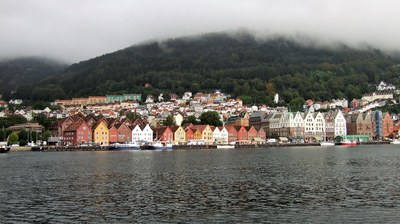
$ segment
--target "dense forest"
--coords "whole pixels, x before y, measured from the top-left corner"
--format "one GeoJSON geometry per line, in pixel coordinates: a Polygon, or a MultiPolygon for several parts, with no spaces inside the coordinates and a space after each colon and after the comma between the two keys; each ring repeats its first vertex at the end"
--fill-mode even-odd
{"type": "MultiPolygon", "coordinates": [[[[14,96],[17,90],[27,88],[29,93],[32,88],[36,86],[39,81],[45,78],[58,74],[65,69],[67,65],[48,59],[40,57],[23,57],[25,58],[20,58],[9,60],[0,61],[0,94],[2,94],[4,99],[17,98],[20,96],[14,96]]],[[[30,99],[29,95],[21,98],[25,99],[30,99]]]]}
{"type": "Polygon", "coordinates": [[[262,40],[245,33],[234,35],[222,33],[214,33],[200,36],[172,39],[160,42],[147,43],[131,47],[86,61],[71,65],[59,74],[42,79],[40,82],[18,88],[14,97],[36,101],[96,95],[131,93],[151,94],[166,93],[182,94],[186,91],[212,91],[217,89],[230,94],[234,97],[240,97],[248,104],[266,103],[271,105],[275,93],[279,93],[285,104],[289,103],[296,108],[304,99],[325,100],[333,98],[360,98],[364,92],[374,91],[376,84],[383,80],[398,86],[400,85],[400,59],[389,56],[375,49],[356,50],[343,45],[334,48],[305,46],[295,41],[282,37],[262,40]]]}

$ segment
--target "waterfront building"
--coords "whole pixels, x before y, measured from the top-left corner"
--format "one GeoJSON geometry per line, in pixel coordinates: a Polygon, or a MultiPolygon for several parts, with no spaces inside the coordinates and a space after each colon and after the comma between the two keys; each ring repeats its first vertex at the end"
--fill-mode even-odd
{"type": "Polygon", "coordinates": [[[258,132],[256,128],[253,126],[249,127],[245,127],[247,132],[247,137],[248,143],[252,143],[257,141],[258,136],[258,132]]]}
{"type": "Polygon", "coordinates": [[[372,140],[374,136],[374,129],[372,125],[373,125],[373,119],[371,115],[371,112],[368,112],[364,114],[362,122],[361,130],[359,134],[364,135],[369,135],[372,140]]]}
{"type": "Polygon", "coordinates": [[[237,142],[240,143],[248,143],[249,139],[248,138],[248,132],[245,126],[234,126],[235,130],[236,128],[237,136],[237,142]]]}
{"type": "Polygon", "coordinates": [[[105,146],[109,145],[109,131],[107,122],[103,119],[100,119],[99,121],[95,123],[92,129],[93,131],[93,141],[95,144],[99,144],[103,146],[105,146]]]}
{"type": "Polygon", "coordinates": [[[382,125],[383,119],[382,115],[382,111],[376,110],[378,111],[371,111],[370,114],[372,122],[372,135],[374,139],[380,140],[383,138],[382,125]]]}
{"type": "Polygon", "coordinates": [[[186,135],[186,139],[187,141],[196,139],[194,137],[194,132],[195,132],[192,128],[188,127],[185,128],[186,135]]]}
{"type": "Polygon", "coordinates": [[[213,144],[214,140],[213,135],[213,131],[209,125],[196,125],[190,124],[189,127],[197,131],[194,132],[194,139],[199,140],[204,140],[205,142],[205,144],[213,144]]]}
{"type": "Polygon", "coordinates": [[[153,130],[150,126],[149,124],[145,124],[141,125],[142,132],[142,136],[141,140],[145,141],[146,142],[152,142],[153,140],[153,134],[154,134],[153,130]]]}
{"type": "MultiPolygon", "coordinates": [[[[49,128],[49,129],[51,132],[53,137],[63,137],[63,133],[66,128],[70,125],[75,122],[72,118],[73,117],[68,117],[58,120],[52,124],[49,128]]],[[[89,126],[91,126],[90,124],[89,126]]]]}
{"type": "Polygon", "coordinates": [[[172,130],[168,127],[163,126],[161,127],[157,127],[153,128],[153,137],[154,141],[159,141],[165,143],[169,143],[173,142],[173,134],[172,130]]]}
{"type": "Polygon", "coordinates": [[[87,123],[83,121],[81,121],[73,123],[66,128],[63,133],[63,141],[65,145],[69,145],[73,146],[80,145],[86,143],[90,143],[92,140],[92,132],[91,128],[87,125],[87,123]]]}
{"type": "Polygon", "coordinates": [[[212,127],[214,128],[213,133],[214,142],[218,144],[228,144],[228,132],[224,126],[220,127],[212,127]]]}
{"type": "Polygon", "coordinates": [[[334,137],[342,135],[347,135],[346,122],[346,120],[341,110],[336,110],[334,114],[334,137]]]}
{"type": "Polygon", "coordinates": [[[304,120],[305,128],[304,134],[306,139],[310,142],[315,140],[319,141],[323,140],[323,139],[325,135],[325,119],[323,115],[323,113],[319,112],[314,113],[308,112],[305,116],[304,120]]]}
{"type": "Polygon", "coordinates": [[[109,128],[109,141],[110,143],[114,143],[118,142],[118,130],[116,126],[114,125],[110,127],[109,128]]]}
{"type": "Polygon", "coordinates": [[[228,143],[235,143],[237,142],[238,134],[236,128],[233,126],[226,126],[226,128],[228,132],[228,143]]]}
{"type": "Polygon", "coordinates": [[[357,121],[359,114],[348,114],[345,116],[346,120],[346,125],[347,135],[353,135],[357,134],[357,121]]]}
{"type": "Polygon", "coordinates": [[[256,126],[256,128],[258,131],[257,138],[260,139],[260,142],[264,142],[265,144],[267,134],[264,128],[259,127],[258,129],[256,126]]]}
{"type": "Polygon", "coordinates": [[[120,122],[120,123],[115,125],[117,129],[117,141],[121,143],[128,142],[132,142],[132,131],[129,125],[127,125],[127,122],[120,122]]]}
{"type": "Polygon", "coordinates": [[[186,133],[184,129],[180,126],[172,126],[171,129],[173,133],[173,142],[177,144],[182,144],[186,142],[186,133]]]}
{"type": "Polygon", "coordinates": [[[382,126],[382,136],[386,138],[391,137],[393,137],[393,126],[394,128],[393,120],[389,113],[387,112],[385,113],[384,113],[382,117],[383,117],[382,126]]]}
{"type": "Polygon", "coordinates": [[[213,135],[214,143],[218,143],[217,144],[219,143],[220,129],[217,127],[212,126],[211,128],[213,131],[213,135]]]}

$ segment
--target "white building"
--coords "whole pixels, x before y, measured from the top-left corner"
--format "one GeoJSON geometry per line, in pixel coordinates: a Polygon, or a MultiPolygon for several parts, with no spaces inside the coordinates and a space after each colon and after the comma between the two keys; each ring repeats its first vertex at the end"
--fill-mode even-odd
{"type": "Polygon", "coordinates": [[[150,127],[148,123],[146,126],[139,127],[141,126],[137,125],[136,125],[132,131],[132,141],[141,141],[152,142],[153,140],[153,131],[150,127]]]}
{"type": "Polygon", "coordinates": [[[377,100],[382,100],[393,99],[393,94],[388,92],[377,92],[379,93],[374,92],[371,94],[366,94],[360,99],[369,102],[371,102],[377,100]]]}
{"type": "Polygon", "coordinates": [[[213,133],[214,142],[215,142],[219,144],[228,144],[228,132],[225,127],[215,127],[213,133]]]}
{"type": "Polygon", "coordinates": [[[305,116],[304,120],[304,124],[305,130],[304,129],[305,138],[314,138],[317,140],[321,140],[324,138],[325,132],[325,120],[323,114],[324,113],[316,112],[317,113],[308,112],[305,116]]]}
{"type": "Polygon", "coordinates": [[[335,112],[334,117],[334,136],[340,136],[347,135],[346,120],[343,114],[340,110],[339,110],[335,112]]]}
{"type": "Polygon", "coordinates": [[[379,85],[375,88],[379,91],[395,90],[397,88],[394,85],[385,83],[384,81],[381,81],[379,85]]]}

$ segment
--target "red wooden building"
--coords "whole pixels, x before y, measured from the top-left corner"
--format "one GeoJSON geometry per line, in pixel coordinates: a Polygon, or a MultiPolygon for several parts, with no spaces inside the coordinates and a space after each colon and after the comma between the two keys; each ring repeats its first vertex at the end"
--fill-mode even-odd
{"type": "Polygon", "coordinates": [[[172,142],[173,140],[173,134],[172,130],[168,127],[155,127],[157,128],[153,128],[153,138],[155,141],[166,142],[172,142]]]}
{"type": "Polygon", "coordinates": [[[69,145],[80,145],[80,144],[92,142],[92,131],[88,124],[86,122],[80,121],[81,122],[76,122],[70,125],[64,130],[63,134],[63,138],[64,144],[69,145]]]}

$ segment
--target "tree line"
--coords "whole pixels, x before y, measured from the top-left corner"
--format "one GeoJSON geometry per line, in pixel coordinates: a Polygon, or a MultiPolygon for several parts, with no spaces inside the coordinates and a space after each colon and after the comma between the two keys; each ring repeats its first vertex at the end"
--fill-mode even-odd
{"type": "Polygon", "coordinates": [[[140,93],[144,95],[153,95],[173,93],[180,95],[186,91],[199,92],[208,92],[218,89],[235,97],[239,97],[247,104],[264,104],[273,105],[273,98],[276,92],[281,96],[281,103],[292,107],[296,107],[309,98],[316,100],[327,100],[333,98],[359,98],[365,93],[374,90],[376,84],[383,80],[400,86],[400,60],[375,49],[357,50],[349,48],[343,45],[335,49],[304,46],[294,41],[281,37],[265,40],[259,40],[249,34],[231,35],[220,33],[214,33],[198,37],[173,39],[134,46],[89,60],[72,65],[59,75],[42,79],[35,85],[22,86],[18,88],[14,95],[19,98],[35,101],[51,101],[57,99],[98,95],[130,93],[140,93]]]}

